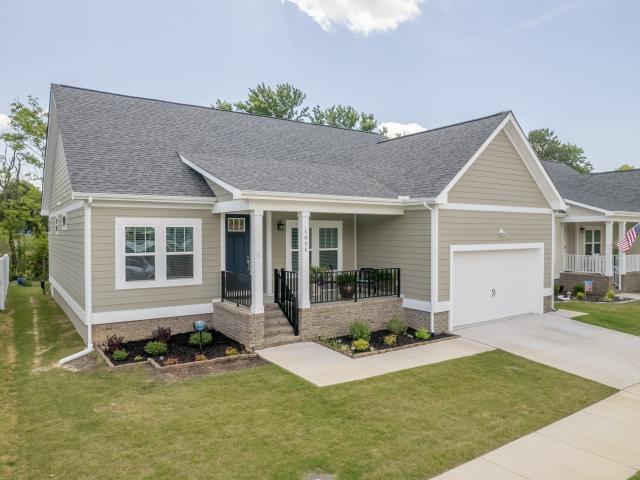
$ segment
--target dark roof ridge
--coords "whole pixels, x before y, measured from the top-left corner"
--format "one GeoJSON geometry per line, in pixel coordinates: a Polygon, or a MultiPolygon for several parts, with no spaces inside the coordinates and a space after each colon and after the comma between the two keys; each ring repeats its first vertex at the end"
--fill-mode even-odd
{"type": "Polygon", "coordinates": [[[273,117],[247,112],[243,112],[231,110],[225,110],[210,106],[199,105],[182,102],[132,95],[118,93],[64,84],[51,83],[52,87],[57,86],[61,87],[114,96],[142,100],[157,102],[181,106],[205,109],[226,113],[230,113],[246,115],[260,118],[284,121],[292,122],[298,124],[329,128],[363,134],[382,135],[378,132],[371,132],[335,126],[318,124],[315,123],[283,118],[273,117]]]}
{"type": "Polygon", "coordinates": [[[413,136],[432,132],[448,128],[466,124],[498,116],[505,114],[512,113],[512,110],[507,110],[496,113],[464,121],[462,121],[422,131],[400,136],[394,138],[390,138],[379,141],[378,144],[389,142],[394,140],[398,140],[413,136]]]}

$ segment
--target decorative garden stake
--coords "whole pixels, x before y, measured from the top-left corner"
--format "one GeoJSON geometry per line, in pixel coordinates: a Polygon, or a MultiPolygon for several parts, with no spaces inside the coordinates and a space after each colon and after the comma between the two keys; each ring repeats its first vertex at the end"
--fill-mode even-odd
{"type": "Polygon", "coordinates": [[[199,333],[199,340],[200,350],[202,353],[202,346],[203,348],[202,341],[202,333],[206,328],[206,322],[202,320],[199,320],[195,322],[194,321],[193,326],[195,331],[199,333]]]}

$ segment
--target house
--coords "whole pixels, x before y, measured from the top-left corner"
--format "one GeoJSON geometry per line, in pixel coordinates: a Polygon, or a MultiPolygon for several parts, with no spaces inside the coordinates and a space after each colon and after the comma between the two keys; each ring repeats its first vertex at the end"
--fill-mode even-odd
{"type": "Polygon", "coordinates": [[[640,170],[581,174],[562,163],[542,162],[567,204],[567,211],[556,216],[556,263],[555,268],[557,282],[566,290],[571,290],[576,285],[591,279],[594,293],[604,295],[609,290],[640,291],[640,243],[636,243],[630,252],[618,252],[617,242],[629,228],[640,222],[640,170]]]}
{"type": "Polygon", "coordinates": [[[558,231],[564,231],[574,215],[531,148],[512,112],[505,112],[391,140],[375,134],[58,85],[52,85],[42,211],[50,220],[50,279],[53,295],[89,345],[101,343],[107,335],[118,333],[129,339],[148,337],[155,325],[170,325],[175,332],[190,330],[196,318],[252,348],[289,341],[345,334],[351,322],[359,318],[381,328],[393,315],[401,315],[413,326],[442,332],[472,323],[552,309],[555,266],[563,251],[554,248],[558,231]]]}

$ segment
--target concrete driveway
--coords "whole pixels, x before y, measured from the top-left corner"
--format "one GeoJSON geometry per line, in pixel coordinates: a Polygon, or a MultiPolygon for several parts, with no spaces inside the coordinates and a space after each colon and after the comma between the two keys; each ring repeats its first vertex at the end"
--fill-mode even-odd
{"type": "Polygon", "coordinates": [[[623,389],[640,383],[640,337],[617,332],[567,318],[570,313],[561,311],[538,315],[527,315],[458,329],[454,332],[462,337],[504,350],[531,360],[551,366],[619,389],[623,389]]]}

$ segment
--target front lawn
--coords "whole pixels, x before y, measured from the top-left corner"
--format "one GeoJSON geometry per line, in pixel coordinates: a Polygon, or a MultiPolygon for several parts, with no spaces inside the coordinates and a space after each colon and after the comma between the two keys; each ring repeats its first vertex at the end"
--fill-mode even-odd
{"type": "Polygon", "coordinates": [[[606,304],[579,302],[556,303],[556,308],[589,313],[587,315],[576,317],[575,320],[634,335],[640,335],[640,301],[620,304],[606,304]]]}
{"type": "Polygon", "coordinates": [[[336,473],[339,479],[424,479],[453,467],[570,414],[613,393],[611,388],[497,350],[487,353],[341,385],[318,388],[271,364],[228,373],[175,380],[142,366],[133,370],[107,370],[104,365],[77,373],[49,366],[57,359],[82,348],[82,343],[50,297],[39,294],[37,289],[10,288],[9,311],[0,318],[0,478],[41,479],[164,479],[187,478],[228,479],[297,479],[310,472],[336,473]]]}

